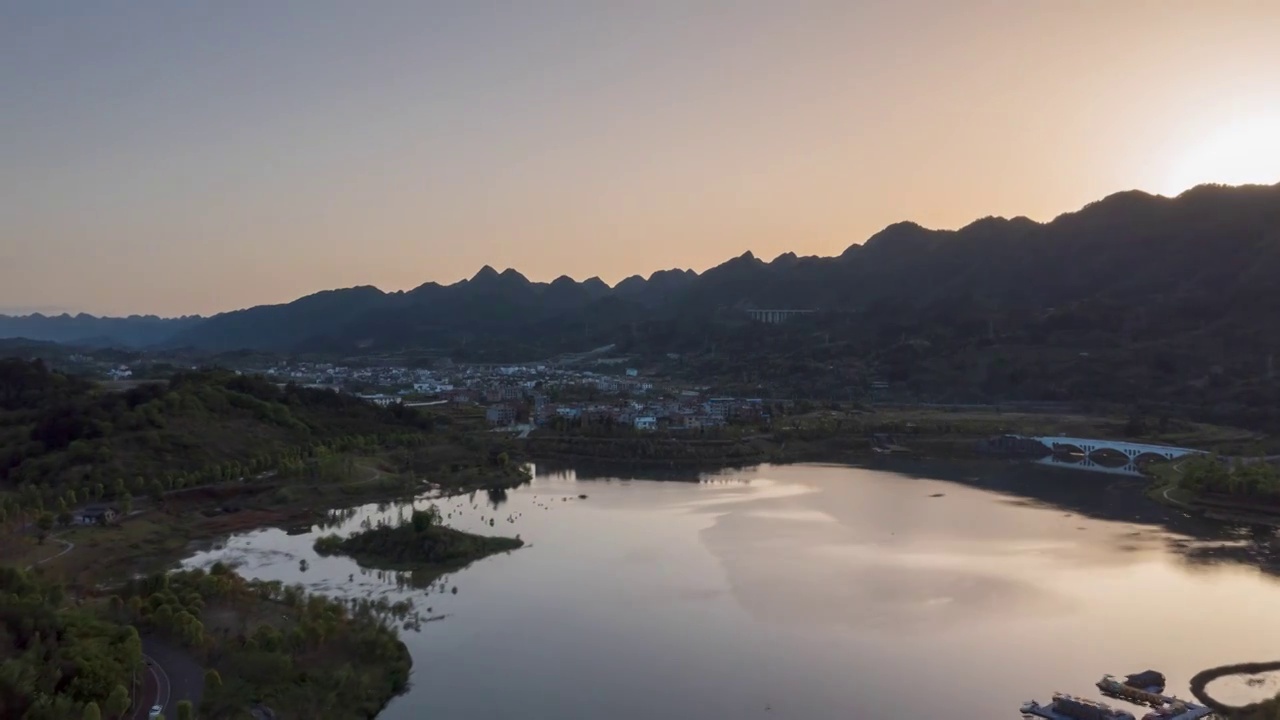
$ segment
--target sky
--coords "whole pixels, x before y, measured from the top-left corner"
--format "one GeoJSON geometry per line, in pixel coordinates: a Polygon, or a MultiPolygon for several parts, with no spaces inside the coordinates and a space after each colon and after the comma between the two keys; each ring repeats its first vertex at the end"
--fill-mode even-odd
{"type": "Polygon", "coordinates": [[[1047,220],[1114,192],[1135,188],[1170,195],[1201,182],[1276,182],[1280,175],[1280,4],[1269,0],[1051,0],[858,2],[851,0],[580,0],[332,1],[0,0],[0,311],[204,314],[281,301],[329,288],[372,284],[389,291],[470,277],[485,263],[547,282],[562,274],[607,281],[674,267],[702,270],[749,250],[766,260],[784,252],[832,256],[897,220],[950,229],[991,214],[1047,220]]]}

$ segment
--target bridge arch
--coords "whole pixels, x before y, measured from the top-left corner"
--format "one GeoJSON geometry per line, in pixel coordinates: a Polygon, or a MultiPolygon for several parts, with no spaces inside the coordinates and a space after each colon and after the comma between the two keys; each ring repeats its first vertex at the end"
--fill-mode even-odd
{"type": "Polygon", "coordinates": [[[1170,460],[1189,455],[1206,454],[1205,451],[1162,445],[1112,440],[1068,437],[1064,436],[1031,437],[1051,450],[1071,449],[1078,450],[1087,458],[1103,450],[1121,454],[1132,463],[1140,458],[1145,460],[1156,459],[1170,460]]]}

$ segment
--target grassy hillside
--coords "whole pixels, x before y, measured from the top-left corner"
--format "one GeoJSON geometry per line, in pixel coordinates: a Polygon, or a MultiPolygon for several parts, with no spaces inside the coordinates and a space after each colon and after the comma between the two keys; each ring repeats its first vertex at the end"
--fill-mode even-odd
{"type": "Polygon", "coordinates": [[[41,362],[0,361],[0,487],[18,493],[26,503],[75,495],[78,500],[129,493],[140,496],[158,487],[169,489],[237,477],[277,467],[291,459],[303,445],[352,442],[359,438],[430,431],[432,421],[411,412],[383,410],[348,396],[296,387],[281,388],[264,380],[217,371],[181,373],[168,382],[142,385],[123,392],[104,391],[87,382],[47,370],[41,362]]]}

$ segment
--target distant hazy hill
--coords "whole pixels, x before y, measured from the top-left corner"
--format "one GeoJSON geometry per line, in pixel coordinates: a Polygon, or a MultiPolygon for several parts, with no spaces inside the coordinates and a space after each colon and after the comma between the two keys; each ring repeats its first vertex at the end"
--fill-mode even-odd
{"type": "MultiPolygon", "coordinates": [[[[701,273],[673,270],[627,278],[612,289],[595,277],[580,283],[564,276],[550,283],[533,283],[517,272],[485,267],[471,279],[448,285],[428,283],[409,291],[388,293],[367,286],[316,293],[287,304],[257,307],[201,319],[54,317],[0,318],[0,335],[67,342],[96,338],[137,346],[157,343],[215,351],[242,349],[354,352],[437,347],[459,356],[518,359],[618,342],[650,348],[701,347],[724,326],[745,321],[745,308],[806,308],[858,314],[858,323],[824,320],[824,342],[859,340],[859,352],[921,333],[942,322],[954,333],[1035,330],[1036,337],[1063,333],[1081,321],[1099,329],[1124,326],[1131,335],[1203,332],[1221,325],[1270,335],[1280,302],[1280,187],[1201,186],[1172,199],[1138,192],[1119,193],[1043,224],[1027,219],[984,218],[956,231],[930,230],[909,222],[896,223],[835,257],[799,257],[789,252],[768,263],[747,253],[701,273]]],[[[1255,342],[1240,350],[1261,351],[1255,342]]]]}
{"type": "Polygon", "coordinates": [[[100,317],[85,314],[48,316],[36,313],[22,316],[0,315],[0,338],[23,338],[92,347],[103,346],[132,347],[145,347],[166,341],[175,334],[202,321],[201,317],[163,318],[154,316],[100,317]]]}

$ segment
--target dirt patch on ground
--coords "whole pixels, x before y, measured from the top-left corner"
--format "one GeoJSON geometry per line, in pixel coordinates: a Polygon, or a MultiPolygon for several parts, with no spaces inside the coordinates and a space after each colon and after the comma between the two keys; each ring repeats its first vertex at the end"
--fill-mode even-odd
{"type": "Polygon", "coordinates": [[[196,526],[196,532],[200,535],[221,535],[238,533],[263,527],[289,525],[313,519],[312,513],[305,511],[285,512],[261,509],[245,509],[235,512],[225,513],[201,519],[196,526]]]}
{"type": "Polygon", "coordinates": [[[164,495],[164,507],[171,511],[239,503],[259,496],[278,487],[278,483],[271,484],[228,484],[208,486],[175,491],[164,495]]]}

